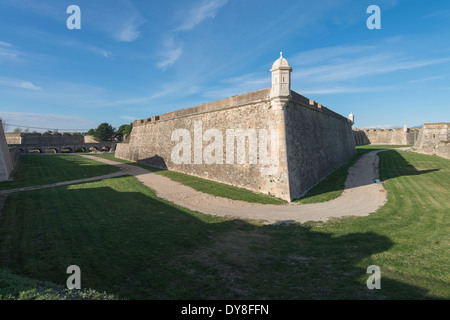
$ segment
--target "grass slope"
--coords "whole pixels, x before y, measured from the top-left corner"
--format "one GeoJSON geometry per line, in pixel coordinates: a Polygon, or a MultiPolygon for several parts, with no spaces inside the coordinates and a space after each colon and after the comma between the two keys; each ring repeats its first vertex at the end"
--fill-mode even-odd
{"type": "Polygon", "coordinates": [[[57,182],[81,179],[112,173],[118,171],[118,168],[85,158],[77,156],[51,155],[22,155],[20,158],[19,170],[14,174],[14,180],[10,181],[0,182],[0,190],[17,188],[55,183],[57,182]]]}
{"type": "Polygon", "coordinates": [[[133,165],[138,166],[151,171],[155,173],[169,178],[201,192],[231,199],[264,204],[285,204],[286,201],[272,196],[254,192],[246,189],[240,188],[217,182],[174,171],[160,169],[140,163],[132,162],[114,157],[114,154],[99,154],[95,156],[110,160],[133,165]]]}
{"type": "Polygon", "coordinates": [[[123,177],[88,183],[13,194],[7,200],[0,219],[0,268],[6,268],[15,274],[63,285],[67,279],[66,268],[73,263],[81,267],[82,287],[108,292],[120,298],[173,299],[397,299],[450,298],[449,283],[450,207],[450,161],[442,158],[405,152],[388,151],[380,154],[381,177],[388,196],[388,204],[369,216],[335,219],[325,223],[319,222],[286,226],[264,226],[251,221],[208,216],[178,207],[156,197],[152,191],[141,184],[133,177],[123,177]],[[367,268],[372,264],[381,268],[381,290],[370,290],[366,288],[367,268]]]}

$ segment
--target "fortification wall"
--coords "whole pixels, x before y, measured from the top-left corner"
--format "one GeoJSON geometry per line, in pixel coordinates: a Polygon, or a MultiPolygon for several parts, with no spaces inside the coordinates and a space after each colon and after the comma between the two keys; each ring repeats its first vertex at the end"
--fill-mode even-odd
{"type": "Polygon", "coordinates": [[[297,198],[352,156],[355,151],[350,121],[338,114],[298,94],[293,91],[290,101],[281,107],[271,102],[269,89],[262,90],[142,120],[138,120],[134,122],[129,143],[117,144],[116,157],[176,171],[276,196],[289,201],[297,198]],[[252,150],[248,136],[245,140],[245,161],[240,163],[238,152],[238,139],[233,140],[233,163],[228,162],[229,152],[227,142],[229,129],[254,132],[258,143],[256,150],[252,150]],[[220,163],[205,163],[205,158],[216,139],[209,139],[210,128],[218,131],[223,143],[220,149],[220,163]],[[173,152],[180,144],[185,139],[189,140],[190,150],[182,149],[190,153],[188,163],[177,163],[173,161],[173,152]],[[269,164],[261,161],[261,150],[266,151],[267,157],[277,154],[277,161],[269,164]],[[278,134],[276,144],[261,135],[264,130],[269,136],[273,131],[278,134]],[[187,136],[179,139],[177,134],[173,135],[179,129],[186,130],[187,136]],[[257,154],[256,162],[250,160],[251,154],[257,154]]]}
{"type": "Polygon", "coordinates": [[[7,143],[10,145],[37,146],[50,146],[77,145],[94,143],[98,143],[93,136],[83,135],[79,133],[9,133],[5,135],[7,143]]]}
{"type": "Polygon", "coordinates": [[[289,176],[291,195],[293,199],[298,198],[305,192],[350,158],[355,152],[355,146],[352,133],[352,122],[340,115],[298,94],[293,93],[292,98],[286,108],[286,133],[287,153],[289,169],[289,176]]]}
{"type": "Polygon", "coordinates": [[[423,125],[422,133],[419,138],[413,146],[420,149],[432,149],[436,147],[441,141],[450,141],[450,123],[427,123],[423,125]]]}
{"type": "Polygon", "coordinates": [[[14,153],[14,150],[10,150],[8,147],[3,129],[2,121],[0,119],[0,181],[4,181],[8,180],[11,174],[14,170],[16,162],[13,162],[13,160],[16,161],[18,157],[14,157],[12,160],[11,154],[14,153]]]}
{"type": "Polygon", "coordinates": [[[271,106],[269,97],[270,88],[213,102],[187,109],[180,110],[154,117],[134,122],[129,144],[118,144],[116,151],[116,157],[189,174],[200,177],[255,191],[273,195],[290,201],[287,167],[285,157],[285,143],[278,144],[278,168],[273,174],[262,174],[268,166],[259,161],[251,164],[250,155],[254,150],[250,150],[249,137],[245,138],[245,163],[239,163],[238,148],[238,142],[233,140],[234,150],[228,148],[229,130],[242,130],[255,133],[257,139],[261,140],[260,130],[277,130],[284,131],[284,123],[282,111],[274,110],[271,106]],[[190,152],[189,163],[175,163],[172,158],[172,151],[186,138],[190,141],[191,150],[185,149],[179,153],[190,152]],[[210,152],[214,142],[222,143],[215,163],[207,163],[205,155],[217,153],[210,152]],[[186,130],[188,136],[179,140],[177,134],[172,142],[172,134],[179,129],[186,130]],[[216,132],[215,137],[209,140],[208,135],[216,132]],[[234,161],[230,163],[231,150],[234,161]]]}
{"type": "Polygon", "coordinates": [[[405,131],[404,129],[357,129],[353,130],[353,136],[355,144],[356,145],[374,144],[375,145],[414,145],[414,144],[418,137],[420,129],[413,129],[409,128],[405,131]]]}
{"type": "Polygon", "coordinates": [[[417,141],[415,142],[414,147],[419,152],[432,155],[436,154],[436,155],[450,159],[450,123],[426,123],[423,127],[421,132],[418,137],[417,141]]]}
{"type": "Polygon", "coordinates": [[[21,136],[21,144],[25,146],[30,145],[40,145],[45,146],[58,145],[62,145],[66,144],[69,145],[84,144],[84,136],[80,134],[45,134],[35,133],[37,134],[29,133],[22,133],[21,136]]]}
{"type": "Polygon", "coordinates": [[[6,137],[7,144],[21,144],[22,142],[22,140],[21,133],[7,133],[9,134],[5,134],[5,139],[6,137]]]}

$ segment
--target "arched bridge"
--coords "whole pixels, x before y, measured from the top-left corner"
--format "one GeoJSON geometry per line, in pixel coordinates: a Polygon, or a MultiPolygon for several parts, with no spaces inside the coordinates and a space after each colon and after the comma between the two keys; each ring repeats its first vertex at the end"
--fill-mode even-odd
{"type": "Polygon", "coordinates": [[[60,134],[22,133],[16,134],[5,134],[8,146],[12,147],[16,147],[19,152],[24,153],[36,152],[39,153],[68,153],[79,152],[102,151],[114,151],[116,147],[116,142],[112,141],[101,142],[97,142],[90,136],[84,136],[80,134],[60,134]]]}

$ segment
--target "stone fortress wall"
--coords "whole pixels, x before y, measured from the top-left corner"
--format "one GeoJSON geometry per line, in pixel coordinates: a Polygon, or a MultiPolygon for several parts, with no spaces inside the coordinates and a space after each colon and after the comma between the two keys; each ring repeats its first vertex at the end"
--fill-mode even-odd
{"type": "Polygon", "coordinates": [[[353,134],[355,145],[375,144],[386,145],[412,145],[414,150],[425,154],[436,155],[450,159],[450,123],[441,122],[443,123],[426,123],[420,128],[406,128],[406,126],[402,129],[354,129],[353,134]]]}
{"type": "Polygon", "coordinates": [[[36,148],[43,152],[47,149],[55,149],[58,153],[64,148],[70,148],[73,152],[80,148],[89,151],[89,148],[94,148],[98,150],[105,147],[109,150],[115,148],[116,142],[98,142],[91,136],[86,136],[79,133],[9,133],[5,135],[8,146],[14,146],[22,152],[28,152],[28,151],[36,148]]]}
{"type": "Polygon", "coordinates": [[[450,159],[450,123],[425,123],[414,145],[415,149],[420,152],[433,155],[433,154],[450,159]]]}
{"type": "Polygon", "coordinates": [[[14,171],[17,165],[18,159],[18,153],[16,148],[12,148],[8,147],[3,128],[2,120],[0,120],[0,181],[4,181],[8,180],[11,175],[14,171]]]}
{"type": "Polygon", "coordinates": [[[299,198],[302,194],[320,181],[351,157],[356,152],[351,129],[353,123],[348,119],[334,112],[312,100],[307,99],[299,94],[292,91],[290,100],[285,109],[286,137],[286,144],[289,170],[289,177],[291,194],[293,199],[299,198]]]}
{"type": "Polygon", "coordinates": [[[129,143],[117,144],[116,157],[172,170],[279,197],[288,201],[299,197],[353,155],[355,150],[351,127],[353,122],[329,109],[290,90],[290,75],[292,70],[282,55],[272,66],[272,88],[252,92],[182,110],[176,111],[134,122],[129,143]],[[181,163],[173,160],[173,153],[182,140],[189,143],[190,149],[184,148],[180,155],[189,152],[189,156],[181,163]],[[186,130],[183,139],[172,136],[178,130],[186,130]],[[238,152],[240,142],[245,148],[245,159],[240,158],[243,154],[238,152]],[[206,154],[217,156],[213,163],[207,163],[206,154]],[[230,134],[230,130],[236,134],[239,130],[243,135],[236,137],[230,134]],[[266,156],[272,159],[269,163],[262,161],[266,156]],[[232,141],[233,148],[228,148],[227,142],[232,141]],[[276,132],[276,140],[272,138],[276,132]]]}
{"type": "Polygon", "coordinates": [[[421,129],[411,128],[407,128],[406,126],[402,129],[354,129],[353,134],[355,145],[364,145],[368,144],[383,145],[414,145],[420,133],[421,129]]]}
{"type": "Polygon", "coordinates": [[[134,121],[129,144],[118,144],[116,148],[116,157],[176,171],[260,192],[289,196],[288,186],[287,167],[284,162],[279,169],[279,174],[275,177],[263,177],[259,171],[265,167],[258,163],[249,166],[248,137],[245,141],[246,158],[244,164],[237,164],[237,147],[235,143],[234,158],[233,164],[227,164],[227,158],[226,137],[228,129],[256,130],[278,125],[277,121],[281,124],[282,119],[278,119],[279,115],[271,108],[269,95],[271,89],[266,89],[186,109],[180,110],[144,120],[134,121]],[[210,129],[218,129],[222,135],[222,163],[216,164],[207,164],[203,158],[199,161],[198,157],[203,151],[196,152],[196,145],[198,150],[204,150],[213,141],[204,141],[203,136],[205,131],[210,129]],[[189,163],[176,164],[172,160],[171,154],[178,142],[172,140],[172,133],[178,129],[187,129],[190,133],[191,151],[189,163]],[[197,162],[195,158],[197,153],[197,162]]]}
{"type": "Polygon", "coordinates": [[[79,133],[8,133],[6,136],[7,143],[11,145],[15,144],[30,145],[43,145],[66,144],[82,144],[86,142],[83,135],[79,133]]]}

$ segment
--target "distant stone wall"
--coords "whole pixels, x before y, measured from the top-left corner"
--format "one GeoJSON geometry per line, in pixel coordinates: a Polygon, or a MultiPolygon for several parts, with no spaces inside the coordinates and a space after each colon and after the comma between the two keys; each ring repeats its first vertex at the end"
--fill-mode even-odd
{"type": "Polygon", "coordinates": [[[21,144],[22,140],[21,133],[9,133],[4,135],[8,144],[21,144]]]}
{"type": "Polygon", "coordinates": [[[85,143],[84,140],[84,136],[80,134],[76,134],[44,133],[19,133],[20,137],[20,142],[16,143],[19,139],[15,136],[10,134],[6,135],[7,140],[8,144],[20,144],[25,146],[30,145],[61,145],[65,144],[70,145],[81,144],[85,143]]]}
{"type": "MultiPolygon", "coordinates": [[[[292,91],[290,100],[282,103],[274,103],[270,97],[270,88],[190,108],[176,111],[134,122],[129,144],[117,144],[116,157],[164,168],[276,196],[289,201],[298,197],[349,158],[355,151],[350,121],[338,114],[314,102],[310,105],[310,100],[292,91]],[[261,164],[261,153],[255,152],[258,156],[257,163],[250,163],[249,138],[245,138],[245,163],[238,163],[238,139],[234,145],[234,163],[230,164],[224,160],[228,158],[226,143],[229,129],[255,132],[259,144],[263,140],[261,130],[278,133],[278,144],[267,143],[267,155],[273,155],[275,145],[278,155],[277,164],[261,164]],[[204,136],[210,129],[217,129],[223,137],[223,146],[221,150],[223,163],[217,164],[196,163],[196,148],[206,151],[212,142],[204,136]],[[172,135],[176,129],[187,129],[192,148],[190,163],[177,164],[172,161],[171,155],[180,140],[172,141],[172,135]]],[[[260,144],[257,151],[262,150],[260,144]]]]}
{"type": "Polygon", "coordinates": [[[85,136],[80,133],[18,133],[16,134],[7,134],[6,139],[9,146],[17,147],[20,152],[25,153],[32,151],[46,152],[47,150],[51,150],[54,152],[59,153],[66,149],[70,152],[86,152],[94,150],[100,151],[103,150],[109,151],[114,150],[117,143],[113,141],[98,142],[91,136],[85,136]]]}
{"type": "Polygon", "coordinates": [[[423,130],[419,138],[413,146],[420,149],[430,149],[435,148],[438,143],[442,141],[450,141],[450,123],[427,123],[423,125],[423,130]]]}
{"type": "Polygon", "coordinates": [[[382,145],[413,145],[417,139],[421,129],[407,128],[407,130],[403,129],[353,129],[353,136],[355,145],[363,145],[367,144],[382,145]]]}
{"type": "Polygon", "coordinates": [[[415,142],[414,147],[417,151],[424,153],[433,155],[434,154],[447,158],[450,158],[449,154],[450,142],[450,123],[427,123],[424,124],[421,132],[418,137],[417,141],[415,142]]]}
{"type": "Polygon", "coordinates": [[[61,145],[65,144],[70,145],[75,145],[89,143],[99,143],[92,137],[94,136],[83,135],[80,133],[9,133],[5,135],[8,145],[20,145],[18,144],[26,145],[61,145]]]}

